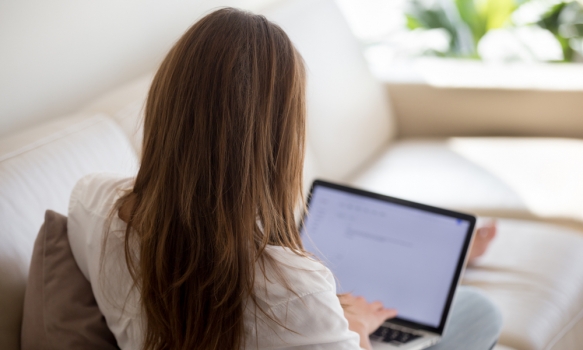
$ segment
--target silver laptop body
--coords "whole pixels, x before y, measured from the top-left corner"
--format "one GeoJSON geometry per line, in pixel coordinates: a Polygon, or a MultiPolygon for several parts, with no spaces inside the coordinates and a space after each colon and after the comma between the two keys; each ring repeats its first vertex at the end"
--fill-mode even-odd
{"type": "Polygon", "coordinates": [[[312,187],[308,201],[308,209],[301,226],[302,239],[306,249],[320,259],[336,276],[338,293],[351,293],[364,296],[368,301],[380,300],[386,308],[396,308],[399,313],[396,318],[388,320],[370,336],[374,349],[383,350],[395,349],[402,350],[424,349],[440,341],[447,323],[453,299],[464,267],[476,220],[473,216],[369,192],[316,179],[312,187]]]}

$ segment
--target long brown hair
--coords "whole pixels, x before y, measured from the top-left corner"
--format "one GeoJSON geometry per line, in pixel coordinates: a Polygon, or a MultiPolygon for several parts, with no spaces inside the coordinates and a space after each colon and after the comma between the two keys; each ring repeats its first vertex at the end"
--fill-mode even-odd
{"type": "Polygon", "coordinates": [[[283,30],[263,17],[227,7],[211,13],[192,26],[169,52],[154,78],[146,103],[142,160],[133,190],[119,199],[116,208],[132,203],[125,238],[125,250],[128,267],[140,294],[145,320],[144,349],[241,349],[245,343],[243,313],[247,302],[255,300],[253,292],[256,263],[266,257],[265,247],[269,244],[287,247],[300,255],[304,252],[294,220],[294,210],[301,198],[305,129],[305,75],[302,60],[283,30]],[[129,242],[139,242],[139,254],[132,248],[136,246],[129,242]]]}

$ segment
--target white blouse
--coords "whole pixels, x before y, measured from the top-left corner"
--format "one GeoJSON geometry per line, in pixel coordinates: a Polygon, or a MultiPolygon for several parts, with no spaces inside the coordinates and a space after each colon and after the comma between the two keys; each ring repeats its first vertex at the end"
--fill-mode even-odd
{"type": "MultiPolygon", "coordinates": [[[[349,329],[336,293],[335,281],[329,269],[313,259],[298,256],[285,247],[268,246],[267,251],[274,259],[295,293],[289,291],[273,277],[275,271],[267,266],[265,277],[257,267],[255,293],[259,306],[294,332],[285,329],[258,311],[256,316],[251,301],[244,313],[246,336],[246,349],[359,349],[359,335],[349,329]]],[[[115,214],[110,216],[113,205],[125,189],[130,189],[133,184],[133,179],[104,174],[92,174],[81,179],[74,188],[70,199],[68,217],[68,234],[72,251],[78,266],[91,284],[97,303],[121,349],[140,350],[143,342],[144,322],[139,301],[139,293],[132,285],[132,281],[126,265],[124,251],[124,239],[126,224],[115,214]],[[104,247],[105,229],[110,229],[104,247]]]]}

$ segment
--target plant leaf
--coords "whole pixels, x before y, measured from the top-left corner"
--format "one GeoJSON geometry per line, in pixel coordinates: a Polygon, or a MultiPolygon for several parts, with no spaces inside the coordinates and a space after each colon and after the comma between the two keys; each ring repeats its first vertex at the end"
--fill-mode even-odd
{"type": "Polygon", "coordinates": [[[486,32],[486,23],[482,15],[478,11],[478,9],[474,0],[455,0],[455,4],[459,13],[461,20],[470,28],[475,42],[477,43],[486,32]]]}
{"type": "Polygon", "coordinates": [[[501,28],[508,23],[513,12],[517,7],[517,3],[513,0],[486,0],[484,8],[483,16],[486,22],[486,31],[493,29],[501,28]]]}

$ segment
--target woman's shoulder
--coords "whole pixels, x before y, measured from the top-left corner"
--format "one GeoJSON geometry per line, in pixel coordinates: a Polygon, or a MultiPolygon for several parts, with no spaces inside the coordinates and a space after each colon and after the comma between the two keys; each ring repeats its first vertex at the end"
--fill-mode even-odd
{"type": "Polygon", "coordinates": [[[99,308],[116,338],[121,348],[125,348],[135,339],[141,339],[141,312],[137,290],[133,288],[133,281],[126,264],[124,252],[124,233],[125,223],[115,215],[111,215],[116,201],[124,191],[132,188],[133,179],[113,174],[98,173],[85,176],[78,181],[71,194],[67,227],[70,247],[76,262],[81,271],[90,283],[99,308]]]}
{"type": "Polygon", "coordinates": [[[133,182],[133,178],[125,177],[116,174],[102,173],[95,173],[84,176],[77,182],[72,191],[69,204],[69,215],[74,214],[79,206],[84,211],[98,216],[107,217],[112,209],[115,202],[124,191],[131,189],[133,182]]]}
{"type": "Polygon", "coordinates": [[[67,227],[69,243],[77,264],[87,279],[91,280],[97,274],[91,272],[94,267],[98,265],[102,244],[102,238],[109,220],[115,202],[123,190],[131,186],[132,179],[109,174],[100,173],[88,175],[80,179],[74,187],[69,201],[67,227]]]}
{"type": "Polygon", "coordinates": [[[303,298],[309,295],[325,292],[335,294],[336,290],[334,277],[329,269],[316,259],[306,255],[302,255],[295,252],[288,248],[277,246],[267,246],[265,252],[269,259],[264,259],[264,263],[258,263],[256,270],[255,295],[269,306],[272,306],[288,302],[294,299],[303,298]]]}

